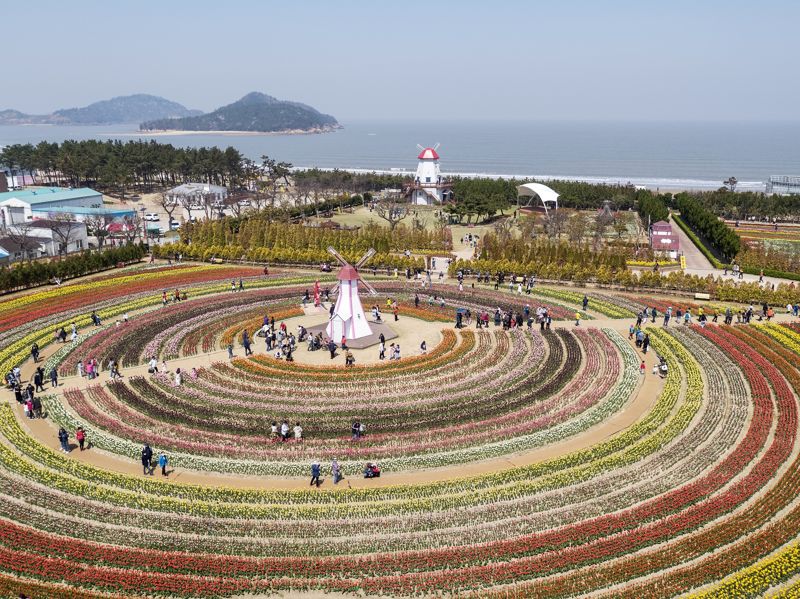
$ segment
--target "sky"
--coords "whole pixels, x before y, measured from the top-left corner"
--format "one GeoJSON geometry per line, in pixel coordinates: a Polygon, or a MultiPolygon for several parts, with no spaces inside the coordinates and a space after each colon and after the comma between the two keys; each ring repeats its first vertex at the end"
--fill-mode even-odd
{"type": "Polygon", "coordinates": [[[596,120],[701,121],[800,120],[799,36],[800,4],[797,0],[731,0],[529,1],[415,0],[389,1],[155,0],[28,0],[4,7],[2,34],[5,78],[0,86],[0,107],[40,114],[131,93],[152,93],[200,110],[211,110],[256,90],[281,98],[304,102],[343,121],[368,120],[596,120]]]}

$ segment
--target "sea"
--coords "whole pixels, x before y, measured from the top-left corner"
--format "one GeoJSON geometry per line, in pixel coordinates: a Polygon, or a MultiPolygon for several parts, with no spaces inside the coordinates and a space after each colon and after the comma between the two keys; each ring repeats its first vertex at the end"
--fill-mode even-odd
{"type": "Polygon", "coordinates": [[[467,176],[488,176],[547,179],[564,179],[613,184],[631,184],[664,191],[684,189],[716,189],[731,175],[739,179],[738,190],[764,191],[766,181],[773,175],[800,176],[800,122],[581,122],[488,120],[482,121],[387,121],[353,120],[335,132],[304,135],[163,134],[151,135],[138,131],[137,125],[85,126],[54,126],[46,125],[0,126],[0,146],[18,143],[59,142],[68,139],[151,139],[183,147],[232,146],[256,162],[264,155],[300,167],[402,173],[414,171],[420,146],[437,146],[443,173],[467,176]]]}

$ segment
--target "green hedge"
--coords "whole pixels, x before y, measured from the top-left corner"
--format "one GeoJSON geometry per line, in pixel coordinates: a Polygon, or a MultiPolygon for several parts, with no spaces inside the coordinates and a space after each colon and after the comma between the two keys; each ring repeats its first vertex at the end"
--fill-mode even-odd
{"type": "Polygon", "coordinates": [[[0,291],[4,292],[46,284],[57,278],[64,280],[88,274],[115,267],[120,262],[139,261],[147,252],[141,244],[132,244],[101,251],[91,252],[87,251],[77,254],[73,254],[59,260],[24,262],[0,269],[0,291]]]}
{"type": "MultiPolygon", "coordinates": [[[[766,268],[764,268],[763,271],[764,276],[780,278],[798,281],[800,281],[800,273],[793,272],[789,272],[766,268]]],[[[753,267],[739,267],[744,273],[755,275],[760,275],[762,269],[758,269],[753,267]]]]}
{"type": "Polygon", "coordinates": [[[677,223],[679,227],[683,230],[693,243],[711,263],[716,268],[724,268],[724,266],[701,241],[698,236],[694,233],[688,225],[681,220],[679,216],[672,214],[673,221],[677,223]]]}
{"type": "Polygon", "coordinates": [[[730,228],[714,214],[701,205],[697,200],[685,194],[678,194],[676,198],[677,207],[685,224],[687,225],[711,247],[722,259],[730,261],[741,251],[741,240],[736,232],[730,228]]]}

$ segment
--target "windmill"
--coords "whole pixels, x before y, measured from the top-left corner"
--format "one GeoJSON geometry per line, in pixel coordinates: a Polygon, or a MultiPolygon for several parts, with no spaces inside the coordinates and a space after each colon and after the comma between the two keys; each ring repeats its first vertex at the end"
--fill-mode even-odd
{"type": "Polygon", "coordinates": [[[361,278],[357,270],[362,266],[377,252],[371,247],[354,266],[350,264],[332,247],[328,247],[328,252],[340,262],[341,268],[337,276],[339,283],[333,288],[333,293],[339,292],[334,311],[326,328],[327,336],[337,342],[343,337],[347,339],[354,340],[371,335],[372,331],[363,310],[358,293],[358,282],[362,283],[370,295],[377,295],[375,289],[361,278]]]}
{"type": "Polygon", "coordinates": [[[437,151],[440,146],[440,142],[437,142],[432,148],[423,146],[420,144],[416,144],[416,147],[422,152],[424,152],[429,149],[432,149],[434,153],[437,151]]]}

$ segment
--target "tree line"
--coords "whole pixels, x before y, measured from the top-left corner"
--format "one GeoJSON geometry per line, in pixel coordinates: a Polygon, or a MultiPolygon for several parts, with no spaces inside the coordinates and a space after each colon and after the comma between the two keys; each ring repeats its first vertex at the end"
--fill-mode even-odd
{"type": "Polygon", "coordinates": [[[723,187],[718,190],[702,192],[693,192],[689,194],[706,208],[716,214],[725,218],[745,220],[750,217],[767,220],[774,218],[780,220],[784,219],[797,220],[800,215],[800,194],[789,195],[769,194],[745,191],[735,192],[723,187]]]}
{"type": "Polygon", "coordinates": [[[676,205],[681,214],[681,219],[705,241],[725,262],[729,262],[738,254],[742,247],[741,240],[737,234],[699,201],[695,197],[682,193],[675,197],[676,205]]]}
{"type": "Polygon", "coordinates": [[[122,262],[139,261],[145,254],[145,248],[139,244],[131,244],[108,249],[100,252],[86,252],[71,255],[59,260],[22,262],[12,266],[0,269],[0,291],[4,292],[46,284],[57,279],[62,280],[76,277],[111,268],[122,262]]]}
{"type": "Polygon", "coordinates": [[[439,250],[448,251],[452,246],[449,229],[440,228],[433,231],[406,226],[402,223],[390,230],[375,223],[369,223],[357,229],[333,229],[321,226],[315,227],[275,222],[263,215],[257,214],[242,218],[226,217],[215,220],[203,220],[196,223],[186,223],[181,230],[181,240],[200,246],[214,246],[237,245],[246,249],[262,247],[277,249],[285,248],[303,250],[308,249],[325,250],[331,245],[340,252],[353,251],[363,252],[371,247],[382,253],[408,250],[439,250]]]}
{"type": "Polygon", "coordinates": [[[246,164],[240,152],[231,146],[223,150],[217,147],[181,148],[153,141],[87,140],[78,141],[68,140],[60,144],[43,141],[37,144],[16,144],[5,147],[0,152],[0,162],[13,170],[19,169],[30,172],[39,177],[35,184],[57,184],[78,187],[84,186],[119,189],[123,194],[130,188],[149,190],[171,186],[190,181],[198,181],[213,184],[233,186],[240,184],[247,175],[246,164]]]}
{"type": "Polygon", "coordinates": [[[479,259],[483,260],[502,261],[506,260],[520,263],[559,264],[573,264],[596,267],[605,266],[612,269],[626,269],[626,257],[623,252],[611,249],[598,250],[587,244],[569,243],[538,238],[533,240],[510,236],[486,233],[481,240],[479,259]]]}

